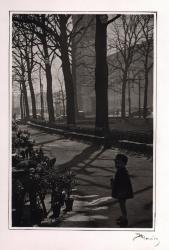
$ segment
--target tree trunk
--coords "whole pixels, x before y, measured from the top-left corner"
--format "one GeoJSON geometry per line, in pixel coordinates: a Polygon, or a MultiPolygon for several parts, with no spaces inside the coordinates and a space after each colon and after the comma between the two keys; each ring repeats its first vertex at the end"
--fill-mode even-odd
{"type": "Polygon", "coordinates": [[[65,117],[66,114],[65,101],[64,93],[62,85],[62,83],[60,83],[61,91],[61,98],[63,109],[63,114],[65,117]]]}
{"type": "Polygon", "coordinates": [[[95,78],[95,82],[96,102],[96,113],[95,128],[96,134],[99,134],[106,135],[108,131],[108,92],[107,94],[108,88],[108,76],[107,55],[107,26],[106,24],[101,22],[101,17],[100,15],[96,15],[96,26],[95,45],[96,59],[95,78]]]}
{"type": "Polygon", "coordinates": [[[23,118],[25,119],[26,118],[26,114],[25,101],[24,94],[23,93],[22,98],[23,112],[23,118]]]}
{"type": "Polygon", "coordinates": [[[54,113],[53,100],[52,85],[52,81],[51,66],[47,63],[44,65],[46,66],[45,70],[46,72],[47,88],[47,104],[48,108],[49,120],[50,122],[54,122],[55,120],[54,113]]]}
{"type": "Polygon", "coordinates": [[[39,72],[40,86],[40,96],[41,110],[41,118],[43,121],[44,117],[44,107],[43,92],[43,86],[41,78],[41,68],[40,66],[39,72]]]}
{"type": "Polygon", "coordinates": [[[22,81],[23,96],[24,98],[25,109],[25,113],[26,119],[29,119],[30,116],[29,111],[29,106],[28,102],[27,91],[25,83],[25,81],[22,81]]]}
{"type": "Polygon", "coordinates": [[[130,84],[130,80],[128,80],[128,115],[130,118],[131,114],[131,97],[130,84]]]}
{"type": "Polygon", "coordinates": [[[138,83],[139,91],[139,118],[141,118],[141,87],[140,78],[138,83]]]}
{"type": "Polygon", "coordinates": [[[42,15],[42,20],[43,26],[42,31],[43,33],[42,42],[45,58],[45,69],[47,84],[47,102],[48,110],[49,120],[50,122],[54,122],[55,120],[54,112],[53,101],[52,84],[52,79],[51,66],[49,60],[48,48],[46,38],[45,21],[45,17],[46,16],[42,15]]]}
{"type": "Polygon", "coordinates": [[[126,91],[127,75],[127,73],[124,73],[122,85],[122,94],[121,109],[121,116],[124,120],[126,116],[126,107],[125,103],[126,91]]]}
{"type": "Polygon", "coordinates": [[[63,16],[61,14],[60,16],[60,21],[61,39],[61,52],[62,68],[64,77],[66,94],[66,102],[67,120],[67,125],[70,126],[75,125],[75,108],[74,91],[74,87],[73,80],[71,72],[69,56],[68,49],[68,39],[66,31],[66,23],[63,16]]]}
{"type": "Polygon", "coordinates": [[[75,111],[75,118],[78,119],[78,109],[77,94],[77,89],[76,74],[76,44],[75,46],[74,41],[72,41],[72,75],[73,81],[74,91],[74,95],[75,111]]]}
{"type": "Polygon", "coordinates": [[[145,65],[145,80],[144,95],[144,102],[143,106],[144,104],[143,109],[143,118],[145,119],[147,116],[147,103],[148,89],[148,70],[146,64],[145,65]]]}
{"type": "Polygon", "coordinates": [[[23,110],[23,93],[22,88],[20,83],[20,107],[21,115],[21,119],[25,118],[24,117],[23,110]]]}
{"type": "Polygon", "coordinates": [[[34,90],[32,82],[31,71],[29,63],[29,58],[28,57],[26,61],[27,61],[28,78],[28,80],[30,91],[31,98],[32,108],[32,112],[33,118],[37,119],[35,118],[37,117],[36,110],[36,104],[34,90]]]}
{"type": "MultiPolygon", "coordinates": [[[[66,94],[66,98],[67,102],[66,102],[67,120],[67,125],[75,125],[75,110],[74,95],[73,82],[71,73],[70,69],[70,65],[68,57],[68,55],[62,55],[62,67],[64,76],[65,86],[66,94]]],[[[63,52],[64,54],[64,49],[63,52]]]]}

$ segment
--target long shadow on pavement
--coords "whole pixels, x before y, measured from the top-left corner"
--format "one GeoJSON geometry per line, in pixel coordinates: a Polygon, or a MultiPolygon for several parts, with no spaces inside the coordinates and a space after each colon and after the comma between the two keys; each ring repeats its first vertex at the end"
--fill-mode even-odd
{"type": "MultiPolygon", "coordinates": [[[[151,184],[150,186],[148,186],[142,189],[140,189],[134,192],[134,195],[136,195],[144,192],[150,189],[152,189],[152,188],[151,184]]],[[[104,201],[106,202],[102,203],[101,207],[102,206],[110,204],[113,205],[119,202],[116,200],[107,200],[109,201],[104,201]]],[[[94,185],[105,188],[107,188],[107,186],[102,185],[94,183],[90,181],[88,181],[84,180],[87,182],[87,185],[91,184],[94,185]]],[[[84,192],[79,190],[78,194],[79,193],[81,195],[85,195],[85,194],[84,192]]],[[[148,207],[151,208],[151,205],[148,207]]],[[[93,206],[95,206],[94,204],[93,206]]],[[[145,207],[144,209],[146,209],[145,207]]]]}
{"type": "MultiPolygon", "coordinates": [[[[72,160],[63,164],[56,166],[58,167],[60,171],[64,171],[66,169],[71,169],[73,167],[78,166],[78,164],[83,162],[85,160],[89,159],[89,158],[92,154],[98,150],[98,146],[93,144],[94,145],[91,145],[82,151],[79,155],[75,156],[72,160]]],[[[104,152],[102,151],[99,152],[99,153],[90,160],[88,164],[92,162],[96,159],[97,159],[98,156],[104,152]]],[[[86,168],[86,165],[85,166],[86,168]]]]}
{"type": "Polygon", "coordinates": [[[64,138],[54,138],[56,139],[47,140],[47,141],[38,142],[36,143],[35,141],[35,146],[47,144],[49,143],[63,139],[64,138]]]}

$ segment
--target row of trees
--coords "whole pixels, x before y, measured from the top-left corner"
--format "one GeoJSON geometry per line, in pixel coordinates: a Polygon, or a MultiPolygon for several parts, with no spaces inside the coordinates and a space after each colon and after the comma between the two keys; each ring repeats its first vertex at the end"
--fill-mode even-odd
{"type": "Polygon", "coordinates": [[[113,25],[112,33],[112,37],[113,37],[109,46],[110,49],[115,49],[117,52],[115,58],[113,58],[113,61],[108,61],[113,69],[118,71],[121,79],[122,85],[122,94],[121,101],[122,99],[121,110],[122,116],[124,119],[126,112],[126,107],[125,103],[126,95],[126,91],[127,83],[129,86],[131,81],[135,81],[139,84],[141,74],[144,81],[144,90],[143,117],[146,118],[147,114],[148,85],[149,81],[148,79],[149,73],[152,68],[153,64],[153,15],[145,15],[141,16],[131,16],[127,17],[122,15],[120,22],[113,25]]]}
{"type": "MultiPolygon", "coordinates": [[[[52,82],[52,72],[51,72],[53,60],[57,56],[61,59],[62,63],[62,68],[64,77],[67,101],[67,110],[68,124],[75,124],[74,97],[74,91],[71,70],[69,52],[71,32],[68,35],[67,29],[70,17],[70,15],[42,15],[13,15],[13,22],[14,26],[13,29],[13,37],[14,53],[19,57],[23,54],[27,63],[26,67],[28,82],[32,80],[31,76],[34,64],[39,65],[44,71],[46,76],[47,90],[47,104],[49,117],[49,121],[52,122],[54,121],[54,109],[53,105],[52,82]],[[26,53],[30,47],[31,52],[26,53]],[[18,49],[20,53],[14,51],[18,49]]],[[[32,106],[33,117],[36,118],[36,106],[34,101],[32,97],[34,96],[34,91],[32,83],[30,89],[31,94],[32,106]]],[[[20,60],[23,66],[19,69],[25,68],[20,60]]]]}
{"type": "MultiPolygon", "coordinates": [[[[144,109],[146,118],[147,102],[148,78],[148,72],[152,66],[149,62],[150,53],[152,50],[152,41],[153,29],[152,16],[116,15],[109,19],[107,15],[92,15],[86,24],[83,20],[84,15],[79,15],[75,22],[71,15],[65,14],[59,15],[53,14],[49,15],[43,14],[34,15],[21,14],[17,15],[13,15],[12,46],[13,44],[13,80],[19,83],[21,93],[21,103],[24,98],[24,108],[27,118],[29,118],[29,107],[27,93],[27,85],[29,86],[31,98],[32,112],[33,118],[37,117],[35,96],[33,83],[35,75],[39,72],[39,79],[41,87],[41,72],[45,72],[46,82],[46,95],[49,118],[49,122],[54,122],[55,118],[54,110],[52,86],[53,82],[52,75],[52,65],[54,61],[60,59],[64,81],[66,97],[67,126],[75,126],[77,111],[76,84],[76,76],[75,71],[76,63],[75,51],[78,45],[84,37],[87,30],[94,21],[96,29],[95,38],[95,55],[96,59],[95,72],[96,114],[96,118],[95,122],[96,132],[101,131],[105,134],[108,130],[108,99],[107,95],[108,89],[108,76],[107,49],[115,49],[117,57],[111,64],[114,70],[120,70],[122,78],[122,117],[125,118],[125,100],[126,86],[129,76],[129,70],[134,60],[140,59],[135,57],[135,48],[139,51],[144,64],[145,74],[145,82],[144,109]],[[111,28],[112,32],[112,38],[107,47],[107,30],[111,28]],[[142,45],[138,46],[139,42],[142,41],[142,45]]],[[[41,93],[41,105],[43,101],[43,93],[41,93]]]]}

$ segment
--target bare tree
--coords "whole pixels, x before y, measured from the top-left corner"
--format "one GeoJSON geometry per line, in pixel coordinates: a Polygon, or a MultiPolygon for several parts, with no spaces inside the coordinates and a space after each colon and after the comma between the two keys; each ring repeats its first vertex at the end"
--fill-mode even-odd
{"type": "Polygon", "coordinates": [[[66,99],[65,94],[63,87],[63,81],[60,80],[58,76],[58,80],[60,85],[61,99],[60,97],[62,104],[63,110],[63,114],[65,117],[66,113],[66,107],[65,103],[66,99]]]}
{"type": "Polygon", "coordinates": [[[36,105],[34,89],[32,79],[32,73],[35,65],[34,60],[33,43],[34,37],[34,33],[32,33],[30,39],[29,37],[28,39],[26,34],[24,34],[25,38],[25,52],[27,68],[28,80],[30,90],[32,105],[32,112],[33,118],[36,118],[36,105]],[[30,41],[28,40],[29,38],[30,40],[30,41]]]}
{"type": "Polygon", "coordinates": [[[41,111],[41,118],[43,121],[44,117],[44,105],[43,90],[42,78],[41,69],[41,64],[39,67],[39,76],[40,90],[40,97],[41,111]]]}
{"type": "Polygon", "coordinates": [[[122,82],[121,103],[121,114],[122,118],[125,118],[126,114],[126,107],[125,103],[126,95],[126,89],[130,67],[134,60],[138,60],[138,58],[134,58],[136,46],[141,38],[141,34],[142,30],[141,26],[139,26],[139,16],[135,15],[122,15],[120,19],[116,22],[114,22],[112,27],[113,29],[112,48],[114,48],[116,52],[116,56],[111,64],[114,68],[119,70],[119,73],[122,77],[122,82]]]}
{"type": "Polygon", "coordinates": [[[96,134],[98,133],[102,133],[103,135],[107,134],[109,129],[108,120],[108,93],[107,95],[108,87],[108,75],[107,54],[107,26],[108,24],[113,22],[120,17],[120,15],[116,15],[115,17],[108,21],[108,16],[106,15],[96,15],[96,28],[95,43],[96,61],[95,76],[95,80],[96,102],[96,115],[95,126],[96,134]]]}
{"type": "MultiPolygon", "coordinates": [[[[26,63],[26,72],[28,77],[28,81],[30,92],[31,97],[32,109],[33,118],[36,118],[36,105],[34,89],[33,85],[32,76],[33,70],[35,65],[34,60],[35,54],[33,50],[34,34],[29,32],[29,33],[24,29],[20,28],[20,27],[17,22],[13,22],[13,40],[12,42],[13,46],[13,50],[15,50],[15,48],[19,48],[19,53],[22,54],[23,59],[26,63]]],[[[15,53],[15,51],[12,52],[15,53]]]]}
{"type": "Polygon", "coordinates": [[[145,81],[144,92],[143,117],[146,118],[147,116],[147,101],[148,95],[149,77],[149,73],[153,66],[153,29],[154,31],[153,15],[144,15],[140,16],[140,24],[142,28],[142,43],[137,48],[141,56],[141,62],[143,63],[144,69],[144,75],[145,81]]]}
{"type": "Polygon", "coordinates": [[[21,115],[21,119],[24,119],[24,108],[23,105],[24,107],[23,102],[23,92],[21,82],[20,85],[20,109],[21,115]]]}
{"type": "Polygon", "coordinates": [[[22,53],[21,53],[19,48],[18,47],[18,52],[14,53],[13,58],[13,65],[12,63],[13,73],[14,81],[19,83],[20,85],[21,97],[20,102],[21,100],[21,117],[24,116],[24,108],[25,110],[25,115],[26,119],[29,119],[30,116],[29,111],[29,106],[27,93],[26,78],[26,65],[23,59],[23,57],[22,53]]]}
{"type": "Polygon", "coordinates": [[[52,96],[52,84],[51,63],[53,59],[57,56],[61,59],[62,63],[62,67],[65,85],[67,104],[66,102],[67,118],[67,123],[69,126],[75,124],[75,111],[74,88],[71,67],[71,43],[72,39],[79,31],[74,32],[71,21],[71,15],[39,15],[25,15],[15,16],[13,20],[18,21],[23,24],[23,29],[25,23],[29,24],[34,27],[34,31],[39,40],[41,44],[39,45],[37,44],[41,54],[42,59],[44,59],[45,63],[45,68],[47,83],[47,100],[48,104],[49,120],[54,121],[53,97],[52,96]]]}
{"type": "Polygon", "coordinates": [[[83,15],[79,15],[76,21],[74,23],[72,15],[67,14],[65,15],[50,15],[50,18],[48,18],[48,30],[51,40],[54,45],[58,47],[58,50],[56,54],[60,59],[62,64],[62,69],[64,80],[65,85],[66,101],[67,123],[68,126],[75,125],[75,117],[77,113],[77,106],[76,85],[75,68],[76,66],[74,54],[77,45],[83,37],[86,31],[90,24],[90,22],[86,25],[81,25],[81,20],[83,19],[83,15]]]}
{"type": "MultiPolygon", "coordinates": [[[[53,54],[54,55],[53,51],[51,51],[48,45],[49,39],[48,40],[47,23],[47,16],[43,14],[41,15],[29,15],[25,14],[27,15],[14,15],[13,18],[14,21],[19,23],[20,26],[24,31],[25,29],[30,32],[36,36],[36,40],[34,41],[34,45],[37,46],[39,53],[36,53],[36,56],[39,57],[39,60],[44,62],[44,66],[41,65],[44,70],[46,75],[47,89],[47,102],[49,118],[49,121],[52,122],[54,121],[54,111],[53,104],[52,83],[52,79],[51,66],[54,58],[53,54]]],[[[37,65],[38,62],[37,57],[35,60],[37,65]]]]}

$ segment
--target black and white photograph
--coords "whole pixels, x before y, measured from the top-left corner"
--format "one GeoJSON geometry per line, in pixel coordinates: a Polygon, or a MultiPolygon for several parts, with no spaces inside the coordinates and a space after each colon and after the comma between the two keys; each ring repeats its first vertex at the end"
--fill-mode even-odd
{"type": "Polygon", "coordinates": [[[74,13],[40,12],[10,12],[10,16],[11,96],[11,178],[9,210],[11,228],[43,228],[112,229],[153,229],[155,218],[155,173],[156,101],[156,12],[126,12],[74,13]]]}
{"type": "Polygon", "coordinates": [[[0,187],[0,247],[4,250],[80,250],[108,250],[117,249],[160,250],[169,249],[168,234],[169,188],[168,184],[169,168],[168,164],[169,146],[169,120],[168,116],[169,98],[168,70],[169,54],[169,34],[168,30],[169,14],[169,4],[167,0],[141,1],[107,0],[103,1],[79,0],[62,1],[52,0],[44,1],[6,0],[0,4],[0,56],[1,81],[0,90],[0,158],[1,162],[0,187]]]}

